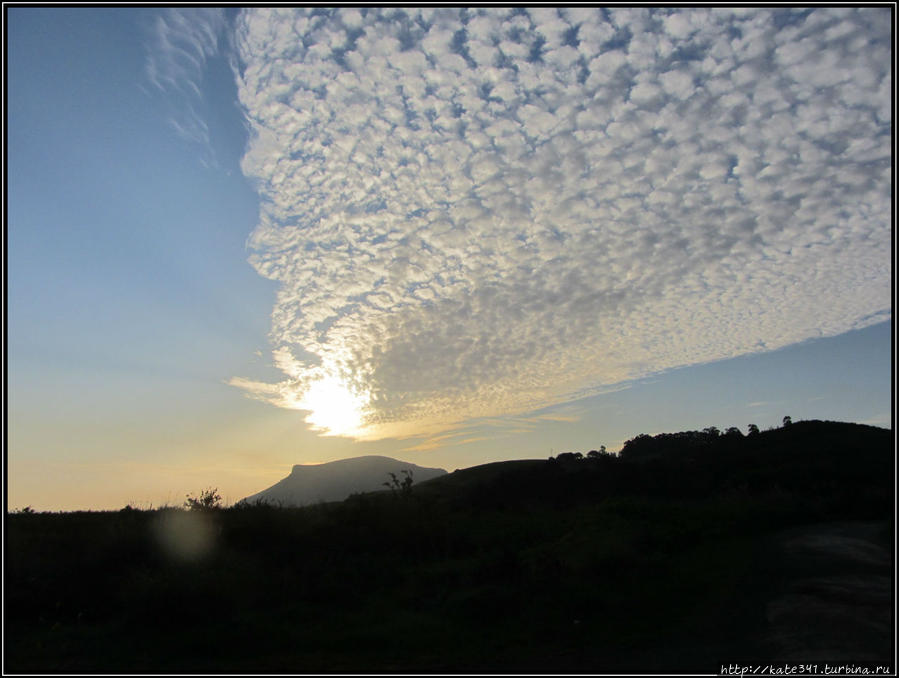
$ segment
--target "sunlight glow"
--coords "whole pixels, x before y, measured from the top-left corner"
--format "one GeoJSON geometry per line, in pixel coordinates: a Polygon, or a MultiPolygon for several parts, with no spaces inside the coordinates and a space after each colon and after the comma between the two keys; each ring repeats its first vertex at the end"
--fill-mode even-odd
{"type": "Polygon", "coordinates": [[[353,436],[361,431],[368,406],[366,394],[354,392],[341,378],[331,375],[327,375],[312,383],[299,404],[299,408],[311,411],[305,420],[324,435],[353,436]]]}

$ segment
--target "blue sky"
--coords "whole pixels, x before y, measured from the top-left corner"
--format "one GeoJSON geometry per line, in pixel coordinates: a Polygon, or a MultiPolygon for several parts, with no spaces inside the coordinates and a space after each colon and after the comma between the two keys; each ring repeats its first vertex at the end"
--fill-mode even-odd
{"type": "Polygon", "coordinates": [[[8,504],[55,510],[172,502],[212,484],[234,501],[284,477],[292,464],[385,453],[442,468],[619,445],[633,435],[696,428],[778,424],[784,415],[892,425],[891,16],[888,9],[562,9],[227,10],[152,8],[7,8],[7,140],[8,504]]]}

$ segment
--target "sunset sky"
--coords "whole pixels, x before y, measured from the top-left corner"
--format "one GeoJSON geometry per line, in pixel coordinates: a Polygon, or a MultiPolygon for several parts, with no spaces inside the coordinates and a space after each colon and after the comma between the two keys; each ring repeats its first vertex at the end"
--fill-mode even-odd
{"type": "Polygon", "coordinates": [[[619,446],[638,433],[780,424],[783,415],[892,426],[892,14],[890,8],[745,8],[150,8],[6,8],[7,460],[8,509],[68,510],[170,505],[213,485],[231,502],[272,485],[296,465],[378,453],[449,470],[486,462],[619,446]]]}

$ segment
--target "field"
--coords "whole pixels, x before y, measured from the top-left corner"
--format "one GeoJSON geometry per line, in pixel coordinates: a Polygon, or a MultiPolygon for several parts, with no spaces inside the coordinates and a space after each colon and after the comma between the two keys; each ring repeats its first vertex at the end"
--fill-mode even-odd
{"type": "Polygon", "coordinates": [[[226,509],[7,514],[4,671],[65,673],[166,672],[316,673],[485,672],[718,672],[722,663],[893,662],[891,587],[894,546],[894,450],[891,430],[828,422],[801,422],[751,436],[717,436],[703,443],[677,446],[664,437],[637,453],[477,466],[399,491],[354,496],[346,501],[297,509],[245,505],[226,509]],[[812,583],[863,580],[876,582],[857,593],[855,604],[812,583]],[[803,615],[813,601],[817,615],[803,615]]]}

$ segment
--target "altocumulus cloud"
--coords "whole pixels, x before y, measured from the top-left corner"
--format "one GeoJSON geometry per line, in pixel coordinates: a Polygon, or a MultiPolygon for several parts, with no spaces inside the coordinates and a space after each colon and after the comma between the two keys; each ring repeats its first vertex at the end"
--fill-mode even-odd
{"type": "Polygon", "coordinates": [[[891,21],[888,9],[555,9],[264,9],[242,11],[236,26],[239,95],[253,133],[242,167],[256,181],[262,200],[259,224],[249,240],[252,266],[281,285],[272,317],[274,363],[286,376],[278,383],[231,379],[251,395],[284,407],[311,409],[305,395],[315,384],[338,380],[352,391],[365,420],[352,434],[360,438],[436,433],[472,417],[521,413],[665,369],[774,348],[883,321],[891,314],[891,21]]]}

